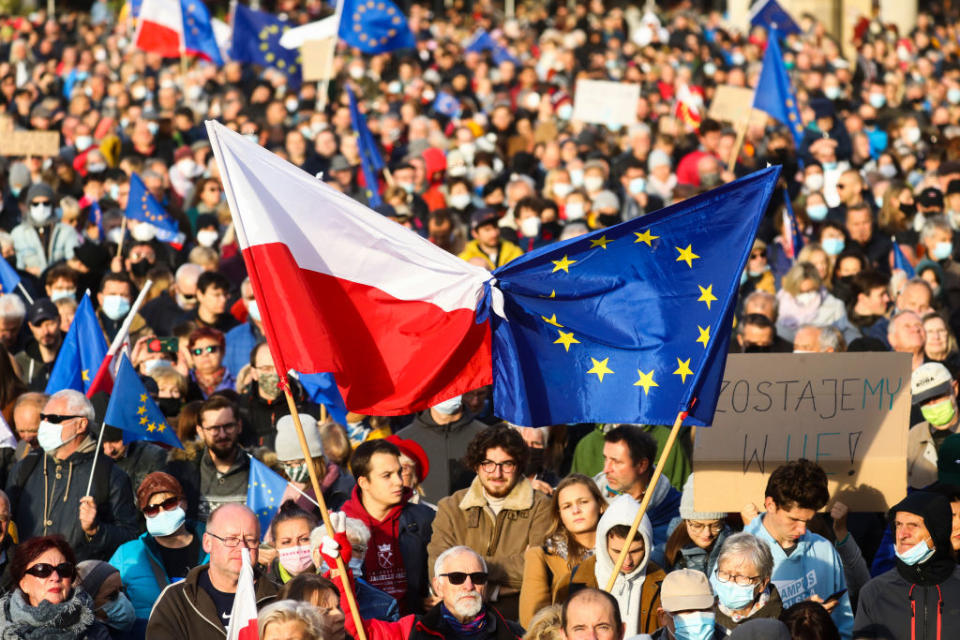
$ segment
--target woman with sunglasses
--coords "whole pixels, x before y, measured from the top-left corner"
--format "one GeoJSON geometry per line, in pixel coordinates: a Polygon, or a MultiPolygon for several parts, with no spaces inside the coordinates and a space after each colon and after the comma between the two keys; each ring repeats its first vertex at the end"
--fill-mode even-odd
{"type": "Polygon", "coordinates": [[[81,640],[110,640],[108,628],[98,620],[93,611],[93,599],[84,591],[73,587],[76,576],[76,557],[69,544],[60,536],[41,536],[25,541],[16,548],[9,569],[14,589],[0,600],[0,628],[4,637],[23,639],[66,638],[81,640]]]}
{"type": "Polygon", "coordinates": [[[201,327],[190,333],[187,343],[187,360],[190,364],[188,399],[208,399],[213,393],[223,390],[235,390],[236,381],[223,364],[225,349],[225,341],[224,334],[215,328],[201,327]]]}
{"type": "Polygon", "coordinates": [[[588,476],[573,473],[560,482],[553,494],[551,509],[552,523],[543,546],[529,548],[525,553],[523,581],[520,594],[519,621],[525,628],[540,609],[551,604],[564,602],[573,582],[587,584],[593,574],[578,574],[579,565],[594,553],[596,529],[600,518],[606,508],[607,504],[596,484],[588,476]]]}
{"type": "Polygon", "coordinates": [[[137,490],[137,504],[144,516],[147,531],[135,539],[122,544],[110,559],[110,564],[119,570],[122,582],[126,587],[127,595],[134,607],[137,619],[132,632],[135,637],[143,637],[152,607],[165,587],[184,578],[189,570],[207,562],[207,554],[202,550],[201,539],[205,528],[203,524],[185,520],[186,502],[183,490],[178,480],[169,474],[157,471],[146,476],[137,490]]]}
{"type": "Polygon", "coordinates": [[[721,512],[695,512],[694,507],[693,481],[694,476],[690,473],[684,485],[679,510],[681,520],[668,539],[665,549],[666,567],[668,571],[680,569],[691,569],[700,571],[709,576],[716,565],[720,549],[725,539],[731,534],[731,530],[724,521],[728,514],[721,512]]]}

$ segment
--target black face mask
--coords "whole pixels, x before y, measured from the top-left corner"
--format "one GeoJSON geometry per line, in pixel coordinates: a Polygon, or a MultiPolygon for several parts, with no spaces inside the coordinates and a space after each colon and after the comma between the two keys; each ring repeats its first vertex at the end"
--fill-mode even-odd
{"type": "Polygon", "coordinates": [[[525,468],[524,475],[529,476],[533,476],[543,471],[545,460],[545,449],[539,448],[529,448],[529,457],[525,468]]]}
{"type": "Polygon", "coordinates": [[[543,223],[541,227],[541,235],[546,240],[553,240],[558,238],[562,230],[562,225],[556,221],[543,223]]]}
{"type": "Polygon", "coordinates": [[[607,227],[613,226],[621,222],[620,215],[618,214],[599,214],[597,218],[598,222],[602,225],[607,227]]]}
{"type": "Polygon", "coordinates": [[[131,264],[130,270],[133,276],[139,278],[144,278],[152,267],[154,265],[147,260],[142,260],[131,264]]]}
{"type": "Polygon", "coordinates": [[[758,345],[749,343],[743,346],[743,353],[767,353],[771,352],[772,345],[758,345]]]}
{"type": "Polygon", "coordinates": [[[173,417],[179,415],[182,404],[182,400],[178,398],[159,398],[155,401],[163,414],[168,417],[173,417]]]}
{"type": "Polygon", "coordinates": [[[901,212],[908,216],[915,216],[917,209],[915,204],[910,204],[900,203],[899,208],[901,212]]]}

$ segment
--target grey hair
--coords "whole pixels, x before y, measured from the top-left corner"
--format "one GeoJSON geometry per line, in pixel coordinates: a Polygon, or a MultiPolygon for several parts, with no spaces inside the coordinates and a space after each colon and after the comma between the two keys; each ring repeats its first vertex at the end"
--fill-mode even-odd
{"type": "Polygon", "coordinates": [[[65,411],[70,414],[85,417],[91,424],[95,419],[95,411],[92,404],[83,393],[72,389],[63,389],[53,394],[47,402],[57,401],[62,398],[66,401],[65,411]]]}
{"type": "Polygon", "coordinates": [[[9,232],[0,229],[0,248],[8,246],[13,246],[14,242],[12,236],[9,232]]]}
{"type": "Polygon", "coordinates": [[[188,262],[180,266],[176,271],[175,280],[178,282],[186,278],[191,278],[195,280],[202,274],[204,270],[202,266],[188,262]]]}
{"type": "Polygon", "coordinates": [[[846,342],[841,331],[835,327],[831,326],[820,327],[819,342],[821,351],[831,348],[836,352],[846,351],[846,342]]]}
{"type": "Polygon", "coordinates": [[[306,602],[288,599],[274,602],[261,609],[258,615],[258,623],[259,637],[264,637],[267,626],[276,622],[281,623],[285,622],[298,621],[304,625],[305,638],[309,640],[320,640],[323,636],[323,617],[317,608],[306,602]]]}
{"type": "Polygon", "coordinates": [[[448,558],[461,553],[469,553],[475,556],[481,563],[484,572],[488,572],[487,564],[483,557],[474,550],[467,546],[459,545],[450,548],[441,553],[437,558],[434,564],[434,576],[439,576],[444,563],[448,558]]]}
{"type": "Polygon", "coordinates": [[[921,231],[921,241],[924,242],[931,237],[938,230],[946,231],[952,234],[952,230],[945,216],[941,215],[935,215],[926,219],[921,231]]]}
{"type": "Polygon", "coordinates": [[[730,536],[724,541],[720,549],[717,560],[717,567],[726,557],[742,557],[753,563],[761,580],[767,580],[771,578],[774,564],[771,552],[767,544],[752,534],[741,532],[730,536]]]}
{"type": "Polygon", "coordinates": [[[744,299],[743,308],[745,309],[753,300],[762,299],[772,303],[774,316],[773,321],[776,322],[778,315],[778,299],[767,291],[755,290],[744,299]]]}
{"type": "Polygon", "coordinates": [[[921,319],[920,315],[913,311],[908,310],[898,312],[892,316],[889,322],[887,336],[888,334],[888,340],[895,334],[897,321],[901,318],[908,315],[914,316],[919,320],[921,319]]]}
{"type": "Polygon", "coordinates": [[[544,442],[544,447],[549,446],[549,431],[550,427],[546,426],[540,427],[528,427],[517,425],[510,423],[506,423],[515,430],[522,434],[524,429],[534,429],[538,430],[543,434],[544,442]]]}
{"type": "MultiPolygon", "coordinates": [[[[346,537],[355,551],[359,547],[366,548],[371,537],[371,533],[369,529],[361,520],[348,517],[345,520],[346,537]]],[[[313,529],[310,534],[310,544],[311,552],[316,551],[319,549],[323,539],[327,534],[326,525],[322,524],[313,529]]]]}
{"type": "Polygon", "coordinates": [[[20,297],[14,294],[9,293],[0,295],[0,318],[7,320],[16,320],[22,323],[26,315],[26,308],[20,297]]]}

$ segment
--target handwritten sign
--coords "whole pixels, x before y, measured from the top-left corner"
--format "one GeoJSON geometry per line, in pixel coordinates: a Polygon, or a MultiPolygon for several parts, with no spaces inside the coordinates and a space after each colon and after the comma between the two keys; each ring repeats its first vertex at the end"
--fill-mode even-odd
{"type": "Polygon", "coordinates": [[[728,85],[717,85],[708,112],[708,116],[715,120],[737,124],[743,124],[749,113],[749,124],[765,124],[768,116],[765,112],[752,108],[754,93],[752,89],[728,85]]]}
{"type": "Polygon", "coordinates": [[[302,60],[302,74],[304,82],[313,82],[332,79],[334,75],[333,59],[336,42],[336,37],[305,41],[300,48],[302,60]]]}
{"type": "Polygon", "coordinates": [[[621,126],[628,126],[637,122],[637,105],[640,95],[640,86],[636,84],[581,79],[577,81],[574,99],[574,110],[572,118],[584,122],[604,125],[611,129],[617,129],[621,126]]]}
{"type": "Polygon", "coordinates": [[[697,430],[694,452],[696,510],[739,512],[749,501],[762,507],[767,480],[774,469],[785,462],[805,458],[817,462],[828,474],[831,497],[839,499],[856,511],[884,511],[906,495],[906,446],[910,407],[910,359],[907,354],[883,353],[831,354],[750,354],[729,356],[712,427],[697,430]]]}

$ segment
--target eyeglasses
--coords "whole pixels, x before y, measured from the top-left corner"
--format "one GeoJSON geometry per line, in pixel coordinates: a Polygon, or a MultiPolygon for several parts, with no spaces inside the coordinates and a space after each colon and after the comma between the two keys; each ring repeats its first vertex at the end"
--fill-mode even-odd
{"type": "Polygon", "coordinates": [[[498,468],[505,473],[513,473],[517,467],[517,463],[512,460],[505,461],[500,463],[489,460],[483,460],[479,466],[486,473],[493,473],[498,468]]]}
{"type": "Polygon", "coordinates": [[[220,430],[228,431],[232,430],[238,426],[238,423],[234,421],[222,424],[207,426],[201,425],[201,428],[209,432],[214,432],[220,430]]]}
{"type": "Polygon", "coordinates": [[[718,569],[716,572],[717,579],[722,583],[733,582],[740,586],[747,586],[756,584],[760,577],[761,576],[752,576],[735,575],[718,569]]]}
{"type": "Polygon", "coordinates": [[[689,530],[694,532],[699,533],[708,528],[711,533],[717,534],[723,529],[723,523],[707,523],[691,521],[687,521],[686,523],[689,530]]]}
{"type": "Polygon", "coordinates": [[[53,565],[45,563],[39,563],[32,566],[25,570],[25,573],[40,579],[47,579],[52,573],[56,572],[60,579],[74,579],[76,571],[74,563],[64,562],[57,565],[53,565]]]}
{"type": "Polygon", "coordinates": [[[245,548],[250,549],[258,547],[259,541],[255,538],[242,538],[237,536],[221,537],[208,531],[205,533],[218,540],[227,548],[235,548],[241,545],[241,542],[245,548]]]}
{"type": "Polygon", "coordinates": [[[765,254],[761,252],[756,252],[758,253],[753,253],[750,255],[750,259],[755,259],[766,258],[765,254]]]}
{"type": "Polygon", "coordinates": [[[79,418],[84,418],[87,416],[73,415],[43,414],[41,412],[40,417],[41,421],[45,421],[54,424],[59,424],[68,420],[79,418]]]}
{"type": "Polygon", "coordinates": [[[447,578],[452,585],[460,585],[464,583],[469,576],[470,580],[475,585],[481,586],[485,584],[488,578],[488,574],[485,572],[474,572],[470,573],[460,572],[451,572],[440,574],[440,575],[447,578]]]}
{"type": "Polygon", "coordinates": [[[219,352],[220,348],[218,345],[210,345],[206,347],[193,348],[189,351],[195,356],[199,356],[205,353],[210,354],[219,352]]]}
{"type": "Polygon", "coordinates": [[[165,511],[169,511],[177,507],[180,501],[180,497],[174,496],[154,505],[149,505],[143,508],[143,513],[148,517],[155,517],[161,510],[165,511]]]}

